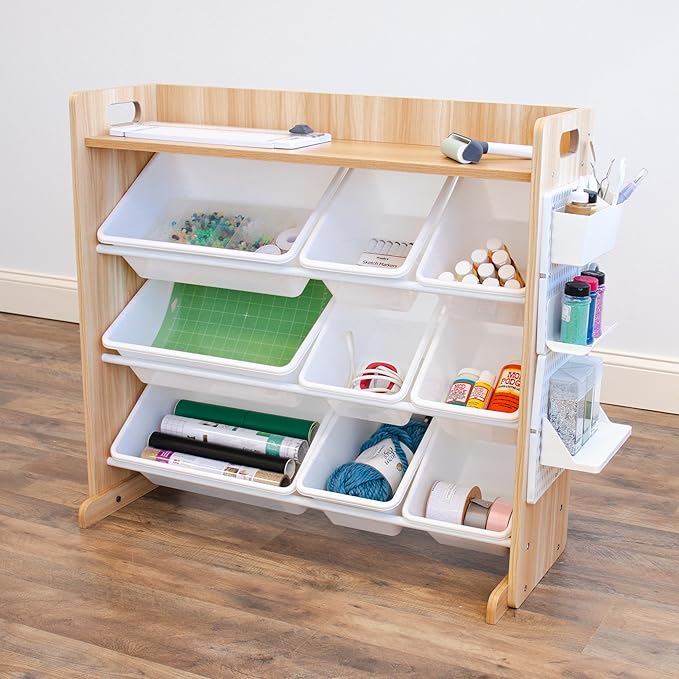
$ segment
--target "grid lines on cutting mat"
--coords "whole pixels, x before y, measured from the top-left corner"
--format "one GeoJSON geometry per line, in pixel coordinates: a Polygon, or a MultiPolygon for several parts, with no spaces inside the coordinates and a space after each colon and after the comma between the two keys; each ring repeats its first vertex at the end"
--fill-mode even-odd
{"type": "Polygon", "coordinates": [[[290,362],[332,296],[322,282],[311,280],[300,295],[294,298],[179,283],[175,283],[164,320],[153,343],[154,347],[282,367],[290,362]]]}

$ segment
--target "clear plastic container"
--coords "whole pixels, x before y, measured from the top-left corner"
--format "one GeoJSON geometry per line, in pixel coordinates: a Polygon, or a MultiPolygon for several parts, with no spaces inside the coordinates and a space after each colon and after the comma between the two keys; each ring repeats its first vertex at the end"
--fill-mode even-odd
{"type": "Polygon", "coordinates": [[[596,367],[588,358],[577,362],[571,361],[555,373],[550,379],[549,396],[549,420],[571,455],[575,455],[591,436],[592,430],[592,416],[596,378],[596,367]]]}

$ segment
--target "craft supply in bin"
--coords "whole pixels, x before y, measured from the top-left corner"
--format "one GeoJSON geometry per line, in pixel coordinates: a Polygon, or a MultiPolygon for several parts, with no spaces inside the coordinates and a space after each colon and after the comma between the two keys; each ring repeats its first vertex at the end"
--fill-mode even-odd
{"type": "Polygon", "coordinates": [[[284,379],[297,369],[320,329],[332,297],[321,281],[310,281],[300,296],[292,298],[183,284],[172,284],[161,281],[147,281],[103,336],[102,341],[105,347],[117,350],[122,356],[154,360],[193,368],[252,374],[257,373],[276,379],[284,379]]]}
{"type": "Polygon", "coordinates": [[[307,420],[279,416],[260,412],[203,403],[182,399],[177,402],[174,409],[174,414],[178,416],[204,420],[236,427],[241,427],[295,438],[306,439],[310,444],[318,428],[320,423],[307,420]]]}

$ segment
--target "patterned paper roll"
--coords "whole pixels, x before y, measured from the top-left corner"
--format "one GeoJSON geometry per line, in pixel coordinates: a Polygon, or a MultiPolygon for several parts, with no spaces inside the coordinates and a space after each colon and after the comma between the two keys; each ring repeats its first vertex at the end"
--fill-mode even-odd
{"type": "Polygon", "coordinates": [[[185,469],[206,472],[238,479],[252,481],[280,487],[290,485],[290,479],[287,475],[223,461],[215,460],[167,450],[162,450],[148,446],[141,453],[141,458],[179,466],[185,469]]]}
{"type": "Polygon", "coordinates": [[[503,499],[496,499],[492,504],[489,511],[486,529],[492,531],[501,532],[507,529],[512,514],[513,506],[511,502],[503,499]]]}
{"type": "Polygon", "coordinates": [[[311,442],[319,426],[318,422],[240,409],[197,402],[189,400],[178,400],[174,410],[175,415],[267,432],[297,438],[301,438],[311,442]]]}
{"type": "Polygon", "coordinates": [[[426,505],[425,514],[426,518],[457,524],[463,524],[467,509],[472,499],[481,497],[481,492],[478,486],[467,487],[441,481],[437,481],[433,485],[426,505]]]}

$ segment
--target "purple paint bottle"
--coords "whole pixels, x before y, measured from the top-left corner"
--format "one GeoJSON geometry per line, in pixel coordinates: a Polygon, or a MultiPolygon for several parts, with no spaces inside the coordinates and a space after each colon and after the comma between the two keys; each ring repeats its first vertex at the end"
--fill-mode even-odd
{"type": "Polygon", "coordinates": [[[601,336],[603,327],[602,322],[604,295],[606,287],[605,284],[605,273],[598,270],[586,270],[581,272],[581,275],[586,276],[590,276],[597,279],[598,283],[597,295],[595,309],[593,333],[593,338],[595,339],[601,336]]]}

